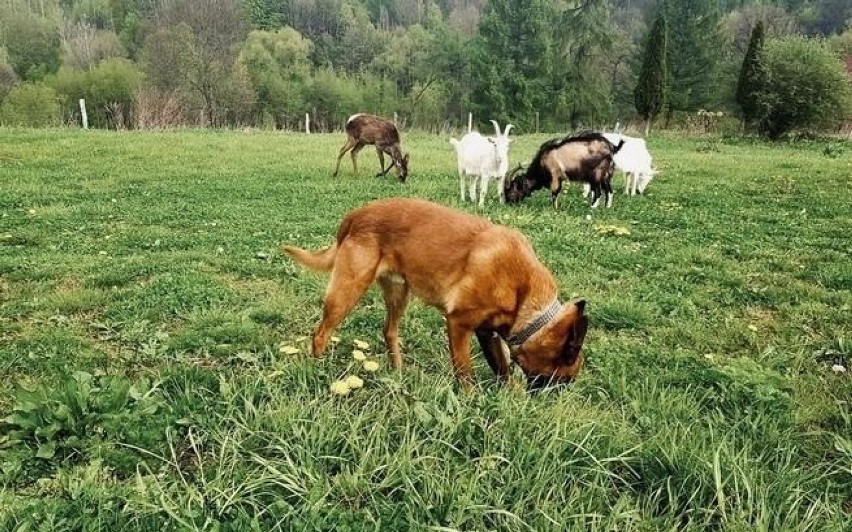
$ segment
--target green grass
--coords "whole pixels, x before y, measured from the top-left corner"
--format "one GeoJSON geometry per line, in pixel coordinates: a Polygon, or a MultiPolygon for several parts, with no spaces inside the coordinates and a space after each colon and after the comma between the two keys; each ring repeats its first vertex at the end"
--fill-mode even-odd
{"type": "MultiPolygon", "coordinates": [[[[832,364],[852,365],[852,163],[849,157],[828,157],[823,143],[777,144],[663,136],[648,140],[662,172],[641,198],[616,197],[614,209],[589,211],[576,186],[567,189],[558,213],[543,192],[516,209],[498,205],[493,188],[485,209],[461,203],[452,150],[445,137],[407,134],[412,169],[408,184],[372,178],[377,163],[373,150],[363,150],[357,179],[346,159],[339,179],[329,177],[342,135],[218,132],[115,133],[0,129],[0,530],[35,530],[852,530],[852,377],[831,372],[832,364]],[[381,338],[384,305],[372,289],[337,333],[341,340],[324,360],[304,355],[327,279],[301,270],[276,252],[282,241],[314,248],[328,245],[344,212],[371,199],[401,195],[426,198],[474,212],[523,231],[558,278],[563,299],[585,296],[591,316],[586,369],[568,390],[531,397],[516,389],[501,389],[478,356],[476,391],[465,395],[452,379],[442,319],[437,311],[414,302],[403,321],[404,369],[388,370],[381,338]],[[382,369],[368,374],[351,357],[354,339],[367,340],[382,369]],[[348,374],[360,374],[366,385],[345,398],[331,396],[329,384],[348,374]],[[280,346],[297,346],[302,354],[284,355],[280,346]]],[[[528,159],[545,136],[527,136],[512,144],[512,161],[528,159]]]]}

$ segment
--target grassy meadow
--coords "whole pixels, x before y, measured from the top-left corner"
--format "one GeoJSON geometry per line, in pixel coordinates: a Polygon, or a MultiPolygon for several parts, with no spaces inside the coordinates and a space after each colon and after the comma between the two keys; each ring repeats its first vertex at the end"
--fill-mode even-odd
{"type": "MultiPolygon", "coordinates": [[[[549,193],[541,192],[516,209],[498,204],[493,183],[485,209],[460,201],[453,150],[444,137],[412,133],[403,136],[412,161],[408,184],[372,177],[379,163],[371,147],[360,154],[361,177],[353,177],[347,156],[336,180],[330,174],[344,135],[306,135],[265,132],[124,132],[0,129],[0,530],[621,530],[852,530],[852,144],[811,141],[793,144],[664,135],[648,139],[660,173],[643,197],[625,198],[620,175],[613,209],[589,210],[576,185],[566,189],[558,213],[549,208],[549,193]],[[465,394],[452,379],[443,321],[437,310],[412,302],[401,327],[405,367],[389,370],[381,335],[385,307],[374,288],[338,330],[339,341],[321,361],[306,355],[327,278],[300,269],[276,251],[283,241],[317,249],[329,244],[343,213],[374,198],[418,196],[474,212],[523,231],[558,279],[562,298],[586,297],[591,320],[584,371],[569,389],[535,395],[499,387],[481,356],[475,353],[477,387],[465,394]],[[342,398],[329,392],[332,381],[359,374],[365,386],[342,398]],[[368,373],[352,355],[357,339],[380,370],[368,373]]],[[[511,147],[512,162],[529,159],[545,136],[521,136],[511,147]]]]}

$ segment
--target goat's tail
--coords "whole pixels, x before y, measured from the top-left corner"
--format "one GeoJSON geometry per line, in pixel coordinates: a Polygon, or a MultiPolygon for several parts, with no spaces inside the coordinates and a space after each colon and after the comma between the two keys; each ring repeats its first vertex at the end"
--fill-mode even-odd
{"type": "Polygon", "coordinates": [[[622,138],[618,144],[614,149],[612,153],[614,156],[617,152],[618,153],[625,143],[624,139],[622,138]]]}
{"type": "Polygon", "coordinates": [[[337,246],[336,244],[328,248],[315,252],[288,245],[281,246],[281,251],[288,254],[297,262],[310,269],[321,271],[330,271],[333,267],[337,251],[337,246]]]}

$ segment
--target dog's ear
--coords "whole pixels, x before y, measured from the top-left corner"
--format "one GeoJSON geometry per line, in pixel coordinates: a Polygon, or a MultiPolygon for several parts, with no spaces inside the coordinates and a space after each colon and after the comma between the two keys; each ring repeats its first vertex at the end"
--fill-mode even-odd
{"type": "Polygon", "coordinates": [[[564,363],[569,365],[574,363],[579,355],[588,329],[588,317],[583,314],[585,307],[585,300],[581,300],[575,303],[578,311],[575,320],[569,327],[562,355],[564,363]]]}
{"type": "Polygon", "coordinates": [[[574,305],[577,309],[579,314],[582,315],[584,314],[586,304],[586,300],[582,299],[581,299],[574,302],[574,305]]]}

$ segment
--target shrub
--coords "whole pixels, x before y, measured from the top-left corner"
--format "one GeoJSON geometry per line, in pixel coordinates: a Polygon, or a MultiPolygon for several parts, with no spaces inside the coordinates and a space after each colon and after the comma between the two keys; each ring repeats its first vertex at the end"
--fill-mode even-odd
{"type": "Polygon", "coordinates": [[[56,125],[59,123],[60,109],[59,99],[56,92],[51,88],[41,83],[24,83],[12,89],[8,94],[0,109],[0,124],[18,126],[41,127],[56,125]]]}
{"type": "Polygon", "coordinates": [[[761,133],[773,138],[778,138],[794,129],[825,128],[837,124],[852,111],[852,92],[842,64],[825,42],[798,37],[769,41],[766,46],[764,56],[766,71],[766,84],[758,99],[762,111],[759,126],[761,133]]]}
{"type": "Polygon", "coordinates": [[[15,85],[19,82],[18,77],[9,61],[8,55],[4,48],[0,47],[0,102],[2,102],[15,85]]]}
{"type": "Polygon", "coordinates": [[[78,99],[82,98],[86,100],[87,111],[90,125],[94,127],[105,127],[122,128],[132,123],[132,112],[135,94],[141,84],[142,74],[135,64],[128,59],[106,59],[92,70],[86,71],[64,68],[57,74],[47,80],[64,99],[68,112],[76,113],[78,99]]]}

